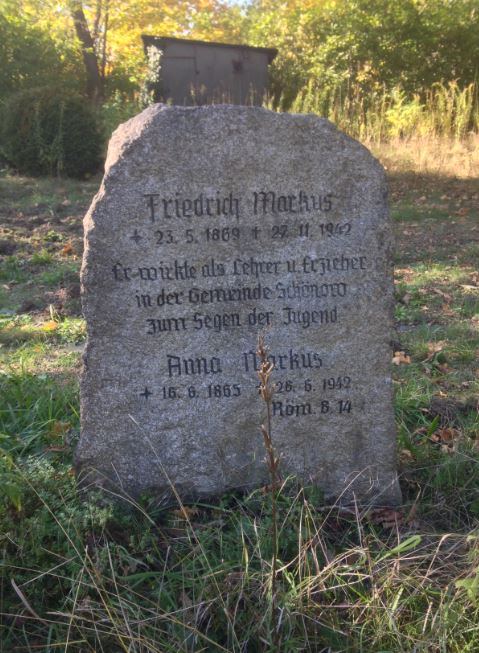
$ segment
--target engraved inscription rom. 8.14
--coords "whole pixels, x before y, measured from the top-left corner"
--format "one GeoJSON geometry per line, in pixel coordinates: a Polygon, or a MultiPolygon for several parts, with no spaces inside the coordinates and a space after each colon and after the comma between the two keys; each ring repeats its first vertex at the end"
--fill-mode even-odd
{"type": "Polygon", "coordinates": [[[383,169],[364,147],[315,116],[278,114],[263,109],[233,106],[179,107],[155,105],[120,127],[111,138],[104,179],[85,219],[85,251],[82,272],[82,293],[88,332],[81,391],[82,433],[76,456],[78,470],[86,483],[99,484],[134,496],[147,490],[171,498],[173,485],[182,498],[213,496],[230,489],[251,489],[265,482],[267,475],[260,429],[264,408],[258,394],[257,334],[264,333],[274,365],[273,436],[284,476],[291,474],[324,490],[326,498],[391,505],[400,500],[396,471],[390,359],[392,292],[391,247],[383,169]]]}

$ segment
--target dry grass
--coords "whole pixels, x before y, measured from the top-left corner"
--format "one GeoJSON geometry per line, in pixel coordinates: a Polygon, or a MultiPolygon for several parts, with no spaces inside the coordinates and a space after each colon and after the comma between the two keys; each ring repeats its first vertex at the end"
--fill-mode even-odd
{"type": "Polygon", "coordinates": [[[328,118],[341,130],[364,143],[383,163],[390,173],[411,173],[463,178],[479,177],[479,120],[478,87],[475,83],[462,88],[456,81],[445,84],[436,84],[421,93],[408,94],[400,87],[379,90],[366,95],[359,87],[352,89],[350,94],[345,96],[340,88],[332,89],[324,88],[314,79],[300,91],[290,110],[296,113],[313,113],[328,118]]]}
{"type": "Polygon", "coordinates": [[[470,134],[466,139],[447,139],[443,137],[426,136],[407,139],[396,139],[378,144],[373,142],[365,142],[366,145],[382,163],[390,174],[410,172],[418,174],[434,175],[443,177],[470,178],[479,178],[479,134],[470,134]]]}

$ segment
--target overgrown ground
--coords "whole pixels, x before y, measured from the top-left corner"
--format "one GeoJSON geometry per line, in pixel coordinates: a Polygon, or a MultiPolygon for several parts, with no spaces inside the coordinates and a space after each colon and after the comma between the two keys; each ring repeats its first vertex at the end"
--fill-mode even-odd
{"type": "Polygon", "coordinates": [[[78,274],[81,257],[81,218],[98,183],[0,177],[0,509],[0,651],[150,652],[179,651],[314,651],[452,653],[479,651],[479,179],[469,175],[463,179],[437,170],[422,174],[389,164],[392,214],[397,237],[396,304],[397,329],[391,352],[394,367],[401,481],[405,503],[401,510],[353,510],[323,509],[319,492],[287,482],[279,497],[280,530],[277,611],[270,609],[271,513],[268,492],[259,491],[247,497],[228,495],[217,504],[162,511],[146,498],[127,513],[98,503],[82,504],[76,495],[71,452],[78,435],[78,375],[85,332],[80,310],[78,274]]]}

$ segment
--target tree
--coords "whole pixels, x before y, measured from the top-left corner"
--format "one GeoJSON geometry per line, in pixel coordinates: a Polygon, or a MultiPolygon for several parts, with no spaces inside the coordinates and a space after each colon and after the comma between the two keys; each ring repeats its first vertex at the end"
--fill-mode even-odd
{"type": "MultiPolygon", "coordinates": [[[[101,103],[104,96],[104,76],[105,68],[103,65],[103,77],[98,64],[98,54],[95,48],[95,44],[91,35],[81,0],[70,0],[71,11],[77,37],[80,41],[86,75],[86,95],[95,103],[101,103]]],[[[98,18],[95,24],[99,25],[99,17],[101,14],[101,0],[97,0],[97,14],[98,18]]],[[[105,56],[106,46],[106,31],[105,29],[104,39],[103,56],[105,56]]]]}
{"type": "Polygon", "coordinates": [[[253,0],[249,7],[244,25],[247,40],[256,45],[277,46],[279,54],[273,65],[273,87],[277,101],[282,95],[284,106],[288,107],[300,89],[314,79],[322,89],[339,88],[343,96],[360,91],[365,96],[378,90],[401,85],[407,93],[420,92],[437,82],[457,80],[463,86],[475,81],[479,67],[479,0],[286,0],[280,3],[270,0],[253,0]]]}
{"type": "Polygon", "coordinates": [[[25,16],[11,5],[4,4],[1,8],[0,15],[0,60],[2,64],[0,68],[0,101],[5,99],[11,93],[28,88],[52,85],[66,86],[77,91],[83,82],[82,68],[78,65],[76,53],[69,42],[61,43],[55,41],[50,34],[25,16]]]}
{"type": "MultiPolygon", "coordinates": [[[[87,3],[83,0],[0,0],[0,7],[8,5],[11,15],[23,15],[27,24],[32,25],[50,41],[58,51],[67,50],[83,62],[84,71],[81,77],[85,84],[85,90],[88,97],[97,102],[116,89],[131,93],[138,89],[146,67],[141,38],[142,33],[158,35],[236,42],[240,40],[243,16],[240,8],[224,0],[162,0],[161,4],[153,0],[91,0],[87,3]]],[[[39,67],[43,65],[40,57],[36,62],[39,67]]]]}

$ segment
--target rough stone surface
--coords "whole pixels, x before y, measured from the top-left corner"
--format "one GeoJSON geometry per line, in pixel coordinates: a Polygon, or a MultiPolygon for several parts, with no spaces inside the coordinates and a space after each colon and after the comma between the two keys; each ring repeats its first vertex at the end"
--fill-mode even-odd
{"type": "Polygon", "coordinates": [[[190,108],[155,105],[118,128],[110,143],[104,179],[85,219],[85,251],[82,272],[82,295],[88,330],[82,385],[82,430],[76,466],[88,480],[136,495],[148,490],[171,498],[173,485],[183,498],[212,496],[233,488],[251,489],[267,480],[260,425],[265,413],[257,389],[255,352],[258,333],[263,332],[274,360],[273,439],[282,457],[282,475],[293,474],[324,489],[326,497],[391,505],[401,500],[395,470],[395,438],[390,371],[392,295],[391,240],[383,169],[363,146],[338,131],[330,122],[313,116],[278,114],[259,108],[224,106],[190,108]]]}

